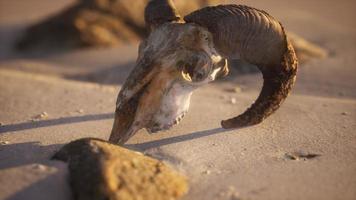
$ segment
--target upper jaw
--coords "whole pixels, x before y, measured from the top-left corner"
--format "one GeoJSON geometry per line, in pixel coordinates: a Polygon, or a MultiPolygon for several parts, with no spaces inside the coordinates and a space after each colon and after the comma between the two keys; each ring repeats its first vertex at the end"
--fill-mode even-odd
{"type": "Polygon", "coordinates": [[[224,66],[222,67],[211,67],[211,70],[210,70],[208,75],[203,79],[196,81],[194,81],[192,77],[188,74],[190,73],[185,73],[183,70],[181,73],[182,79],[190,85],[197,86],[201,85],[206,84],[215,80],[218,78],[225,76],[227,74],[226,69],[228,67],[224,66]]]}

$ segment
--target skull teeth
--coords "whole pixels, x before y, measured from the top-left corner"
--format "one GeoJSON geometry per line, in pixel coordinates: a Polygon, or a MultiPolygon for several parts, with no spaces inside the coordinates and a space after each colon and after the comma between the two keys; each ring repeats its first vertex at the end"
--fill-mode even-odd
{"type": "Polygon", "coordinates": [[[190,82],[192,82],[192,79],[190,75],[188,75],[190,74],[183,71],[180,73],[182,73],[182,77],[186,80],[190,82]]]}
{"type": "Polygon", "coordinates": [[[174,122],[175,125],[179,123],[183,118],[185,115],[185,113],[183,113],[175,119],[174,122]]]}

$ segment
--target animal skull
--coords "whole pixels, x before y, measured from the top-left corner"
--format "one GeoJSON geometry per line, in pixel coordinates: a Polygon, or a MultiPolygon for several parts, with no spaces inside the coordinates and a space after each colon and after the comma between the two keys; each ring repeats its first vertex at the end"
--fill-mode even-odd
{"type": "Polygon", "coordinates": [[[123,144],[140,129],[145,128],[150,132],[155,132],[167,129],[180,121],[189,108],[190,97],[194,89],[228,73],[226,58],[239,58],[258,66],[263,74],[264,84],[260,95],[254,104],[242,114],[234,118],[222,122],[223,128],[235,128],[257,124],[274,112],[288,95],[295,80],[297,68],[297,61],[293,48],[290,44],[280,23],[263,11],[240,5],[224,5],[209,7],[193,12],[182,20],[175,9],[171,0],[152,0],[148,4],[145,11],[145,20],[151,32],[147,39],[140,44],[137,63],[118,95],[114,125],[109,141],[123,144]]]}

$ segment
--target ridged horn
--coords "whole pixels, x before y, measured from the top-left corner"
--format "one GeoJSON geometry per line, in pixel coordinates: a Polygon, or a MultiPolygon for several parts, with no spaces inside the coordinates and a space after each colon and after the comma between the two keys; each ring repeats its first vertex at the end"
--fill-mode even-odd
{"type": "Polygon", "coordinates": [[[178,13],[172,1],[173,0],[150,0],[145,9],[145,11],[144,16],[146,25],[152,30],[156,28],[162,24],[167,22],[171,22],[180,21],[181,17],[178,13]]]}
{"type": "Polygon", "coordinates": [[[261,122],[279,108],[281,104],[289,94],[295,81],[298,65],[296,55],[293,48],[289,42],[281,24],[266,12],[246,6],[238,5],[221,5],[213,7],[207,7],[194,12],[183,18],[188,23],[194,23],[206,28],[212,33],[215,46],[220,54],[227,58],[239,58],[257,66],[263,74],[264,81],[262,89],[256,101],[242,114],[236,117],[220,122],[224,128],[238,128],[257,124],[261,122]]]}

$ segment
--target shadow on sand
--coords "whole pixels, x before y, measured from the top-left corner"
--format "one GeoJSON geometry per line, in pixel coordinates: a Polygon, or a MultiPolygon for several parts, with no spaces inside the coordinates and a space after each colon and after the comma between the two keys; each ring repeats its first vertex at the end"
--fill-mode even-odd
{"type": "MultiPolygon", "coordinates": [[[[29,198],[38,199],[71,199],[71,193],[67,178],[68,175],[67,166],[57,161],[49,161],[50,157],[64,145],[62,144],[42,145],[38,142],[28,142],[24,143],[12,144],[0,146],[0,152],[1,150],[0,159],[4,162],[0,162],[0,170],[20,167],[24,167],[28,165],[37,163],[57,168],[57,169],[54,173],[43,175],[44,177],[29,185],[23,188],[19,191],[5,198],[7,200],[17,200],[29,198]]],[[[125,145],[125,147],[136,150],[145,151],[145,150],[175,143],[183,142],[208,136],[225,132],[229,130],[221,128],[216,128],[202,131],[194,132],[188,134],[137,144],[133,144],[125,145]]],[[[65,119],[49,120],[37,123],[37,126],[21,125],[13,125],[11,130],[22,130],[25,128],[33,128],[65,123],[68,119],[71,124],[74,120],[69,118],[65,119]]],[[[76,122],[112,118],[112,113],[106,114],[90,116],[84,116],[84,118],[77,117],[75,121],[76,122]]],[[[167,155],[163,155],[164,159],[170,159],[167,155]]],[[[15,171],[7,173],[17,173],[15,171]]],[[[9,126],[7,130],[10,130],[9,126]]]]}
{"type": "Polygon", "coordinates": [[[147,142],[135,144],[129,144],[124,146],[128,148],[135,150],[144,151],[149,149],[163,146],[171,144],[183,142],[192,140],[200,138],[217,134],[229,131],[228,129],[218,128],[213,128],[215,129],[211,129],[202,131],[194,132],[183,135],[176,136],[168,138],[161,139],[147,142]]]}
{"type": "Polygon", "coordinates": [[[26,143],[21,143],[2,145],[0,147],[0,170],[3,169],[12,168],[30,164],[39,163],[46,163],[50,160],[51,156],[61,148],[64,144],[41,145],[41,142],[24,142],[26,143]]]}
{"type": "Polygon", "coordinates": [[[0,146],[0,171],[2,172],[1,177],[6,177],[15,178],[18,180],[3,180],[2,187],[7,188],[11,188],[10,191],[0,195],[5,200],[14,200],[33,199],[42,200],[49,199],[53,200],[72,199],[72,197],[68,181],[68,172],[67,165],[59,161],[50,160],[50,157],[61,148],[62,144],[42,145],[38,142],[24,142],[26,143],[9,144],[0,146]],[[37,167],[41,165],[46,167],[42,168],[37,167]],[[16,184],[20,181],[20,185],[16,184]]]}
{"type": "Polygon", "coordinates": [[[95,121],[100,120],[111,119],[114,117],[114,113],[105,113],[101,114],[97,114],[81,116],[65,117],[56,119],[44,120],[42,121],[28,122],[16,124],[6,125],[0,127],[0,134],[2,133],[19,131],[23,130],[30,129],[45,127],[58,125],[65,124],[80,123],[78,122],[95,121]]]}

